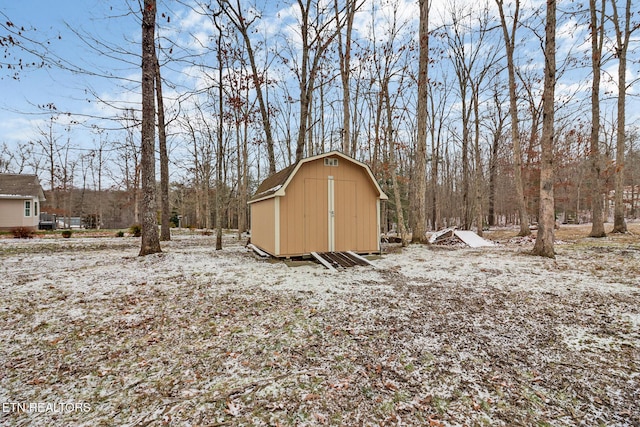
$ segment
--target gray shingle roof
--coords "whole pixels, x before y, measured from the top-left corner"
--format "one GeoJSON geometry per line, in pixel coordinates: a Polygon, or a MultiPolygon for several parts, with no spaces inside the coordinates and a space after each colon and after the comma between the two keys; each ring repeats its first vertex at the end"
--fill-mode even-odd
{"type": "Polygon", "coordinates": [[[297,163],[294,163],[288,167],[272,175],[266,179],[260,184],[255,193],[253,197],[249,200],[252,201],[259,199],[264,198],[273,194],[284,184],[294,170],[297,163]]]}
{"type": "Polygon", "coordinates": [[[14,197],[18,198],[25,197],[37,197],[41,200],[45,200],[44,194],[42,188],[36,175],[28,174],[0,174],[0,197],[14,197]]]}

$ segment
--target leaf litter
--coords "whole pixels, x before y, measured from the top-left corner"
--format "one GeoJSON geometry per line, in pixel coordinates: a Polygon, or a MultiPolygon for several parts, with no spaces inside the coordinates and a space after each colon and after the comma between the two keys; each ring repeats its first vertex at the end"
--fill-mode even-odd
{"type": "Polygon", "coordinates": [[[447,426],[452,425],[640,425],[640,252],[609,244],[605,247],[566,244],[559,247],[556,261],[531,257],[521,243],[482,249],[411,246],[373,261],[378,268],[357,267],[332,273],[312,263],[296,267],[259,260],[228,234],[224,251],[214,251],[214,236],[178,235],[163,245],[164,253],[137,258],[138,241],[111,238],[62,240],[0,241],[2,305],[0,309],[0,402],[85,402],[91,406],[89,411],[1,411],[1,425],[294,425],[298,426],[339,425],[447,426]]]}

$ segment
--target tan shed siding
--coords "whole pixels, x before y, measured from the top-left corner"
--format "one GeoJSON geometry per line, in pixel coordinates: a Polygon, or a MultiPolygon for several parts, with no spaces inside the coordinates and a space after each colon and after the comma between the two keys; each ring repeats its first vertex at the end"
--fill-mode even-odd
{"type": "Polygon", "coordinates": [[[280,213],[281,247],[281,255],[285,256],[289,256],[303,253],[304,235],[304,217],[303,219],[304,190],[300,180],[296,177],[287,188],[285,196],[281,198],[280,213]]]}
{"type": "Polygon", "coordinates": [[[280,188],[267,199],[251,203],[252,218],[251,223],[253,243],[273,255],[283,257],[290,257],[308,254],[313,251],[321,252],[331,250],[341,251],[350,250],[363,253],[379,251],[379,188],[372,178],[368,169],[344,157],[338,153],[306,160],[280,172],[269,182],[265,181],[260,187],[280,188]],[[325,165],[326,158],[338,160],[329,162],[331,165],[325,165]],[[330,216],[329,209],[334,209],[334,217],[330,216]],[[279,186],[271,185],[275,183],[277,177],[279,186]],[[330,227],[335,231],[331,234],[330,227]]]}
{"type": "Polygon", "coordinates": [[[312,251],[328,251],[328,239],[328,179],[332,175],[334,182],[335,234],[335,251],[354,250],[360,252],[374,252],[379,250],[378,241],[379,234],[376,204],[378,194],[366,171],[361,167],[342,158],[338,158],[338,166],[324,166],[324,157],[302,164],[287,187],[285,196],[280,198],[280,256],[293,256],[307,254],[312,251]]]}
{"type": "Polygon", "coordinates": [[[378,242],[379,240],[378,218],[377,207],[378,193],[370,181],[365,171],[361,169],[362,178],[358,196],[358,240],[357,251],[364,252],[376,252],[379,248],[378,242]]]}
{"type": "Polygon", "coordinates": [[[332,167],[325,167],[323,158],[302,165],[287,187],[285,196],[281,202],[281,230],[282,234],[281,251],[281,256],[291,256],[307,254],[313,251],[328,251],[328,226],[327,217],[328,213],[327,190],[328,176],[338,168],[332,167]]]}
{"type": "Polygon", "coordinates": [[[271,198],[251,204],[251,242],[258,247],[271,254],[276,256],[275,233],[275,198],[271,198]]]}

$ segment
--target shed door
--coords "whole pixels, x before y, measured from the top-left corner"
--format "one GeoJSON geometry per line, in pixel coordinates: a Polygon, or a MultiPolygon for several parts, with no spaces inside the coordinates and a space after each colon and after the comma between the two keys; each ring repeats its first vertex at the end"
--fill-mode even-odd
{"type": "Polygon", "coordinates": [[[306,178],[304,182],[304,253],[317,252],[325,252],[330,251],[328,237],[329,212],[328,201],[329,201],[327,180],[323,179],[316,179],[306,178]]]}
{"type": "Polygon", "coordinates": [[[357,202],[356,181],[336,180],[334,183],[334,208],[333,210],[335,214],[333,220],[334,224],[333,251],[342,251],[357,250],[357,217],[356,212],[357,202]]]}
{"type": "Polygon", "coordinates": [[[317,252],[357,250],[356,181],[335,180],[330,175],[327,180],[307,178],[304,182],[304,245],[306,254],[313,251],[317,252]]]}

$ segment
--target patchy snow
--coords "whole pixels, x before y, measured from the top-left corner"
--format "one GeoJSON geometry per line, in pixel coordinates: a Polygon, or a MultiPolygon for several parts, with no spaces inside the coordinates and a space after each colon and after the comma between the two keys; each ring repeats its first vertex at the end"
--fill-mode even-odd
{"type": "Polygon", "coordinates": [[[179,424],[184,425],[536,425],[640,425],[640,365],[640,253],[619,244],[562,245],[555,260],[530,256],[521,242],[486,248],[410,246],[373,260],[376,268],[358,267],[332,272],[310,261],[290,268],[284,262],[258,258],[231,235],[225,235],[223,251],[215,251],[215,237],[192,233],[173,236],[161,253],[138,258],[139,238],[0,239],[0,421],[1,425],[179,424]],[[89,411],[22,411],[17,403],[87,403],[89,411]]]}

